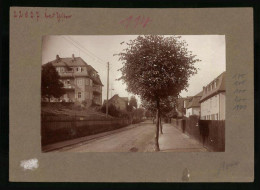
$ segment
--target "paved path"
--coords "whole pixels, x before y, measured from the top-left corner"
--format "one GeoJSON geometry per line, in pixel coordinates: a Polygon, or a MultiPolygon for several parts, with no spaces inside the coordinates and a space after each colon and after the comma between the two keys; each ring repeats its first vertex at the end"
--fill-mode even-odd
{"type": "MultiPolygon", "coordinates": [[[[131,125],[125,128],[100,134],[62,142],[51,145],[46,146],[44,150],[50,150],[62,152],[64,151],[69,152],[154,152],[154,139],[155,125],[148,121],[139,124],[131,125]]],[[[163,124],[163,131],[164,133],[160,135],[159,139],[159,143],[161,152],[196,152],[207,151],[204,147],[195,140],[184,134],[172,125],[168,124],[163,124]]]]}
{"type": "Polygon", "coordinates": [[[195,140],[191,138],[187,135],[182,133],[181,131],[169,124],[164,124],[163,127],[163,133],[159,138],[160,151],[165,152],[203,152],[207,151],[200,143],[195,140]]]}

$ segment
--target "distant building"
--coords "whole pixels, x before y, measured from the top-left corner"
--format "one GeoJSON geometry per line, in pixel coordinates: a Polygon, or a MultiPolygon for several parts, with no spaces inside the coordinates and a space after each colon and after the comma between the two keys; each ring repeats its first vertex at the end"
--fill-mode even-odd
{"type": "MultiPolygon", "coordinates": [[[[127,110],[128,101],[128,97],[119,97],[118,93],[117,95],[116,93],[113,97],[108,100],[108,106],[112,104],[118,109],[121,110],[127,110]]],[[[104,105],[106,105],[106,100],[104,100],[104,105]]]]}
{"type": "Polygon", "coordinates": [[[87,64],[81,57],[74,57],[73,53],[71,58],[61,58],[57,55],[55,60],[49,62],[54,66],[58,73],[60,77],[61,82],[63,82],[66,92],[59,100],[52,98],[51,101],[79,102],[85,102],[87,106],[93,105],[94,104],[98,105],[102,105],[102,87],[103,85],[97,72],[92,66],[87,64]]]}
{"type": "Polygon", "coordinates": [[[186,98],[183,98],[181,97],[177,99],[176,110],[178,119],[179,118],[183,118],[181,117],[185,116],[186,112],[186,110],[184,106],[184,105],[186,98]]]}
{"type": "Polygon", "coordinates": [[[203,87],[203,94],[199,102],[200,102],[201,106],[201,119],[204,120],[225,120],[225,95],[226,97],[225,88],[225,73],[227,72],[224,72],[221,74],[207,85],[208,86],[203,87]]]}
{"type": "Polygon", "coordinates": [[[194,96],[190,97],[187,97],[184,102],[185,105],[184,106],[186,110],[186,117],[188,117],[192,115],[196,115],[199,116],[200,114],[200,104],[199,102],[202,96],[202,93],[204,92],[200,92],[194,96]]]}

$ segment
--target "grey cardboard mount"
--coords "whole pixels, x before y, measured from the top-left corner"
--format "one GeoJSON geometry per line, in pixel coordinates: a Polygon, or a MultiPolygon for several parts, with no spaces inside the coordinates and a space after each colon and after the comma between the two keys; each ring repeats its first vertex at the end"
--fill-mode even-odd
{"type": "Polygon", "coordinates": [[[9,180],[15,182],[183,182],[183,172],[188,171],[190,175],[189,182],[252,182],[254,178],[254,83],[253,73],[254,69],[253,60],[253,8],[224,8],[154,9],[72,8],[62,8],[10,7],[10,14],[10,151],[9,180]],[[41,153],[40,135],[41,65],[41,52],[42,36],[47,35],[124,35],[128,34],[199,35],[225,35],[226,41],[226,145],[225,152],[200,152],[134,153],[41,153]],[[235,100],[235,94],[233,93],[236,88],[233,78],[234,74],[246,74],[246,110],[234,110],[235,100]],[[152,20],[144,27],[126,27],[121,21],[132,16],[136,18],[140,15],[148,17],[152,20]],[[31,170],[24,170],[20,165],[22,160],[37,159],[39,164],[37,169],[31,170]]]}

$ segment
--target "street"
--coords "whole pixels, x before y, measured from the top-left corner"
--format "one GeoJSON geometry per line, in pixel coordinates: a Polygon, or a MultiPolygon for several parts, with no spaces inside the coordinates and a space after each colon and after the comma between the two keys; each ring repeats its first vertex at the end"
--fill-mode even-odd
{"type": "MultiPolygon", "coordinates": [[[[139,124],[130,125],[124,129],[115,130],[103,136],[98,136],[90,140],[82,141],[78,143],[56,150],[57,151],[62,152],[66,151],[67,152],[154,152],[154,139],[155,125],[150,121],[146,121],[139,124]]],[[[173,126],[169,124],[163,124],[163,129],[164,133],[160,135],[159,140],[160,148],[162,152],[188,152],[207,151],[203,146],[196,141],[184,134],[173,126]]]]}

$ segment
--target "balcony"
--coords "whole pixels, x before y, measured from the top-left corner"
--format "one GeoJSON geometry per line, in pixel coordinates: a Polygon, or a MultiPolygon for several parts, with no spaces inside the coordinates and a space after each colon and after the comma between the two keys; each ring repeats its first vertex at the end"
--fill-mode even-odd
{"type": "Polygon", "coordinates": [[[70,90],[73,90],[76,88],[74,86],[70,85],[64,85],[64,89],[68,90],[72,89],[70,90]]]}

